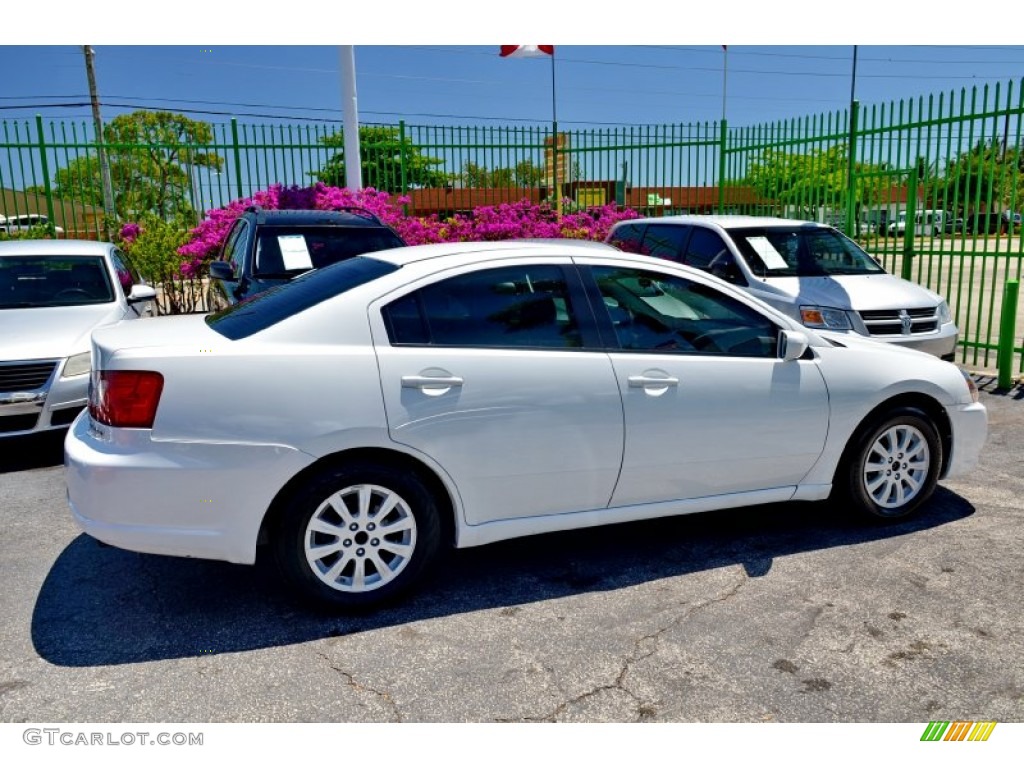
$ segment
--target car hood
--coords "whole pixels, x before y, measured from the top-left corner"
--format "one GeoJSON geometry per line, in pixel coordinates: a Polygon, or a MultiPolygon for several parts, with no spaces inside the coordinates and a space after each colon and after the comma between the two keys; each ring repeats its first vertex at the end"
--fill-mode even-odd
{"type": "Polygon", "coordinates": [[[942,299],[939,295],[921,286],[886,273],[867,275],[846,275],[811,277],[791,277],[769,278],[763,281],[762,285],[771,292],[783,295],[803,305],[814,305],[861,311],[892,309],[931,308],[938,304],[942,299]]]}
{"type": "Polygon", "coordinates": [[[123,316],[123,310],[116,302],[96,305],[16,308],[0,310],[0,360],[27,360],[65,357],[89,350],[89,338],[93,329],[118,322],[123,316]]]}

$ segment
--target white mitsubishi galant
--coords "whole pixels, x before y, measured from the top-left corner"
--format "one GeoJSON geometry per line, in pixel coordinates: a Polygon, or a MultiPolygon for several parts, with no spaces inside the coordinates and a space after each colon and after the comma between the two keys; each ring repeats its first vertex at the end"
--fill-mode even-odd
{"type": "Polygon", "coordinates": [[[469,547],[512,537],[654,517],[790,500],[823,501],[823,514],[842,504],[877,518],[905,517],[927,501],[939,480],[973,468],[987,434],[986,413],[972,381],[955,366],[930,355],[856,336],[817,334],[741,290],[702,271],[587,244],[515,242],[424,245],[378,252],[324,268],[215,315],[162,318],[95,331],[89,409],[74,422],[66,441],[66,473],[71,510],[85,532],[112,545],[144,552],[254,563],[258,546],[270,547],[288,583],[310,599],[340,606],[361,606],[389,599],[411,587],[445,546],[469,547]]]}

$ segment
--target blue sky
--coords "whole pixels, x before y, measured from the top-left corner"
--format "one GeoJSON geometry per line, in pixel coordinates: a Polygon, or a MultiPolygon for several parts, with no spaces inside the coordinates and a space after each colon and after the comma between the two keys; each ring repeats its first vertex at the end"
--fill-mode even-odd
{"type": "MultiPolygon", "coordinates": [[[[225,31],[206,44],[185,44],[160,37],[137,46],[138,35],[89,23],[26,38],[34,45],[13,45],[25,40],[0,38],[0,69],[4,74],[0,98],[0,120],[35,116],[89,118],[87,81],[80,39],[92,37],[104,119],[142,107],[184,112],[195,118],[224,123],[231,115],[250,123],[341,119],[342,92],[339,47],[308,19],[323,19],[332,38],[346,25],[329,23],[338,15],[314,5],[306,14],[282,19],[281,45],[214,45],[218,36],[230,43],[249,38],[227,23],[209,25],[225,31]]],[[[555,47],[555,101],[560,128],[718,121],[723,111],[723,69],[727,66],[725,114],[733,127],[845,109],[851,97],[854,37],[873,38],[849,28],[850,42],[830,40],[817,33],[803,37],[830,41],[829,45],[813,46],[773,43],[771,27],[758,36],[740,26],[725,33],[701,27],[697,42],[688,42],[694,31],[671,42],[590,45],[585,41],[609,36],[567,23],[565,33],[544,35],[555,47]],[[727,65],[721,42],[729,45],[727,65]],[[759,39],[772,44],[742,43],[759,39]]],[[[355,40],[358,104],[361,122],[459,125],[549,124],[552,118],[552,75],[550,59],[501,59],[496,45],[470,44],[482,35],[436,27],[444,12],[435,9],[423,30],[402,29],[389,37],[406,42],[379,45],[380,30],[355,40]]],[[[917,27],[915,34],[937,44],[858,44],[855,95],[865,105],[951,92],[977,85],[1016,82],[1024,76],[1024,47],[980,41],[951,45],[917,27]]],[[[239,16],[185,5],[179,14],[192,38],[195,25],[239,16]]],[[[513,23],[506,37],[525,36],[513,23]]]]}

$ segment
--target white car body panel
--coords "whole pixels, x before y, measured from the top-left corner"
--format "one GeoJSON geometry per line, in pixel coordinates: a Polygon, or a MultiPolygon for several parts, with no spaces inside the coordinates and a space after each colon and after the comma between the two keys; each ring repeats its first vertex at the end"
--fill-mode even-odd
{"type": "Polygon", "coordinates": [[[138,329],[125,324],[93,334],[94,358],[100,368],[160,371],[165,384],[152,429],[123,429],[94,424],[87,413],[78,418],[65,441],[69,500],[80,527],[97,538],[133,550],[252,563],[263,519],[283,486],[321,459],[353,450],[386,450],[420,461],[448,492],[457,547],[474,546],[515,536],[734,506],[827,496],[848,437],[874,408],[894,396],[916,392],[942,405],[949,415],[955,444],[949,474],[967,471],[977,459],[986,431],[984,408],[973,402],[959,369],[934,357],[836,333],[840,348],[731,285],[669,262],[556,244],[475,244],[402,248],[372,255],[402,269],[338,295],[249,337],[229,341],[198,317],[158,318],[138,329]],[[619,265],[659,270],[707,283],[755,308],[781,328],[807,333],[811,348],[801,360],[706,358],[599,350],[544,351],[391,346],[379,310],[385,302],[438,277],[489,265],[475,250],[499,261],[619,265]],[[679,387],[665,394],[628,386],[628,376],[653,369],[679,376],[679,387]],[[402,386],[402,376],[459,375],[462,387],[402,386]]]}

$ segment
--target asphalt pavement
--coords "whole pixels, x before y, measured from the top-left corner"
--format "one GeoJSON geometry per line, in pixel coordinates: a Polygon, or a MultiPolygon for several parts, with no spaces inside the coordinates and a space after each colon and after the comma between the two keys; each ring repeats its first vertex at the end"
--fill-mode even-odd
{"type": "Polygon", "coordinates": [[[252,567],[136,554],[101,545],[78,531],[66,507],[60,439],[19,441],[0,456],[0,720],[7,722],[639,722],[926,722],[935,720],[1024,721],[1024,510],[1024,472],[1024,391],[997,392],[994,378],[980,376],[991,432],[979,467],[968,476],[944,483],[916,519],[893,525],[862,525],[821,504],[774,505],[526,538],[453,553],[421,591],[401,604],[376,612],[351,615],[313,613],[294,604],[266,563],[252,567]]]}

